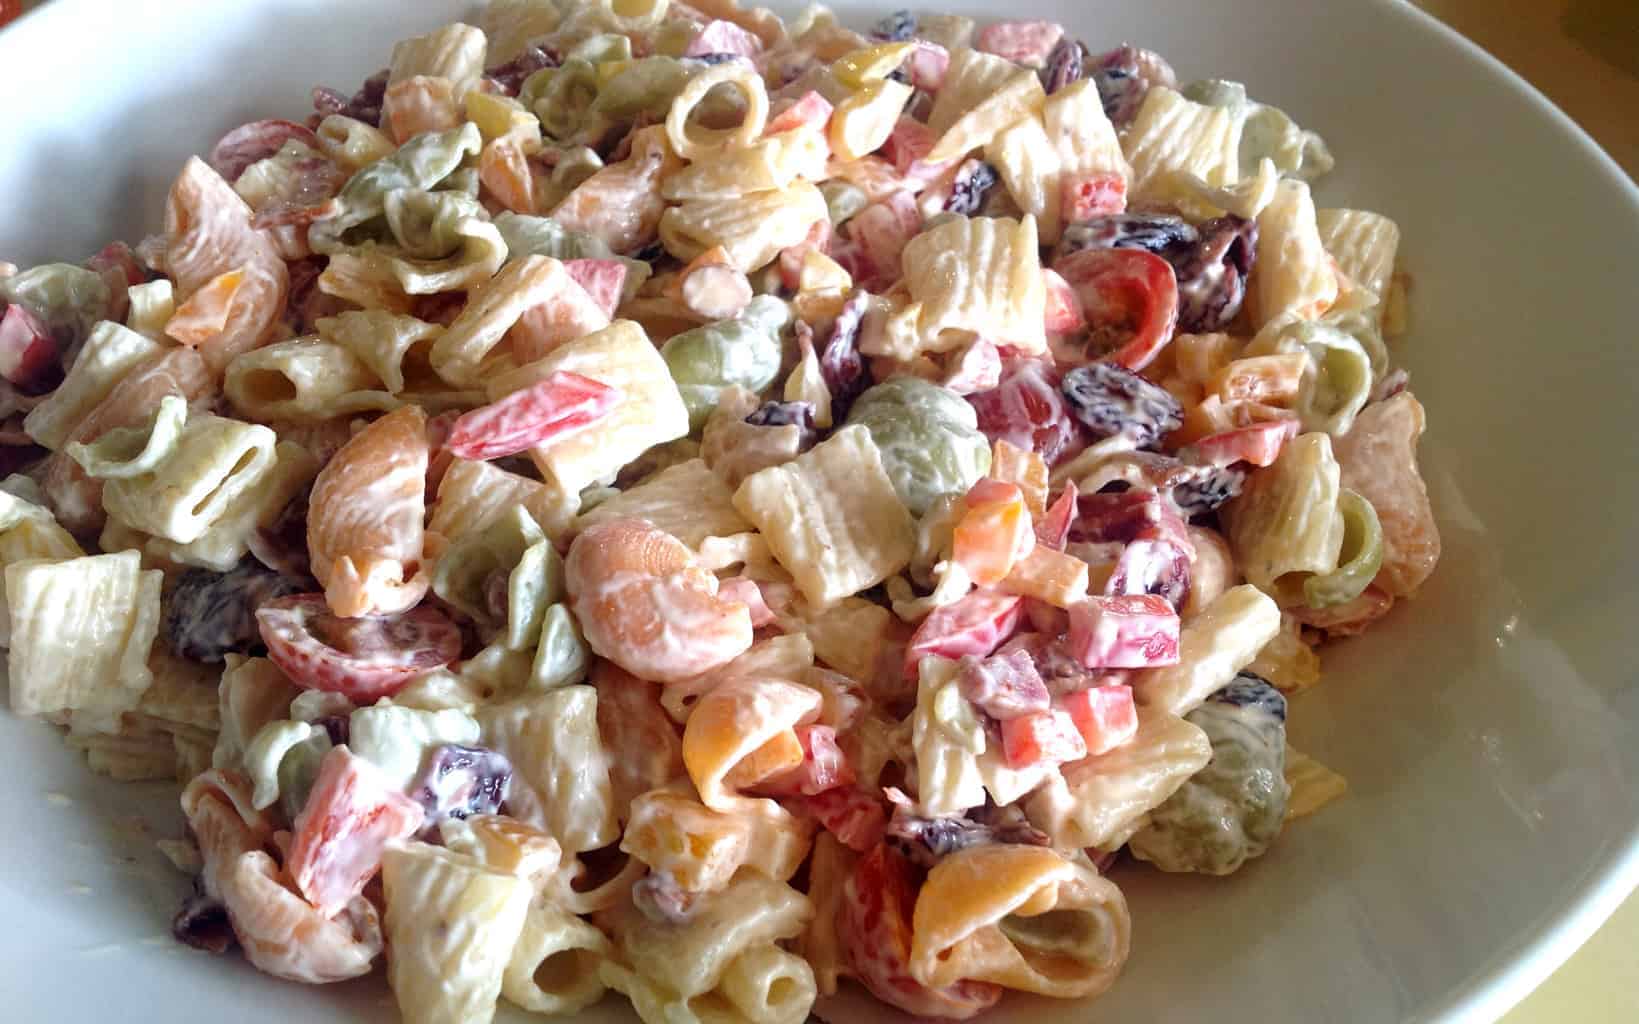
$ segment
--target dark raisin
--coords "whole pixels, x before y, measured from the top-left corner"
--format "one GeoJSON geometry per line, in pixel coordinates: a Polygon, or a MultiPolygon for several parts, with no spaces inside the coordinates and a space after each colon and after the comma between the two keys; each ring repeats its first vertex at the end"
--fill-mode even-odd
{"type": "Polygon", "coordinates": [[[944,206],[945,211],[966,216],[977,214],[982,207],[988,193],[998,181],[997,171],[986,162],[969,159],[960,166],[952,182],[950,195],[944,206]]]}
{"type": "Polygon", "coordinates": [[[1145,52],[1126,44],[1096,58],[1093,69],[1088,73],[1099,93],[1105,114],[1117,129],[1125,128],[1135,117],[1148,91],[1150,83],[1144,72],[1145,52]]]}
{"type": "Polygon", "coordinates": [[[512,765],[504,755],[490,749],[451,744],[436,747],[427,757],[426,765],[420,777],[410,790],[411,796],[423,805],[427,813],[423,829],[436,829],[438,822],[448,818],[464,819],[470,815],[497,813],[504,802],[513,773],[512,765]]]}
{"type": "Polygon", "coordinates": [[[874,39],[892,42],[899,42],[911,39],[917,31],[918,25],[916,16],[910,10],[902,9],[893,12],[876,22],[870,30],[869,35],[874,39]]]}
{"type": "Polygon", "coordinates": [[[555,55],[539,45],[532,45],[512,60],[486,70],[486,76],[505,96],[516,97],[524,81],[537,71],[559,65],[559,60],[555,55]]]}
{"type": "Polygon", "coordinates": [[[1172,489],[1172,499],[1185,516],[1192,518],[1209,513],[1240,493],[1246,478],[1246,471],[1235,466],[1221,467],[1201,466],[1199,475],[1192,479],[1178,483],[1172,489]]]}
{"type": "Polygon", "coordinates": [[[1066,36],[1061,38],[1050,53],[1042,72],[1044,88],[1050,94],[1056,92],[1085,77],[1085,66],[1090,53],[1082,41],[1066,36]]]}
{"type": "Polygon", "coordinates": [[[1206,700],[1243,707],[1257,707],[1281,721],[1285,721],[1287,716],[1287,703],[1283,694],[1264,678],[1253,673],[1241,671],[1230,684],[1210,695],[1206,700]]]}
{"type": "Polygon", "coordinates": [[[657,240],[632,253],[630,258],[652,264],[667,256],[664,244],[657,240]]]}
{"type": "Polygon", "coordinates": [[[1078,367],[1065,375],[1061,388],[1072,415],[1099,440],[1119,435],[1129,438],[1139,447],[1148,447],[1182,425],[1182,407],[1170,393],[1135,372],[1112,363],[1092,363],[1078,367]]]}
{"type": "Polygon", "coordinates": [[[248,539],[248,546],[254,558],[269,569],[290,577],[306,577],[310,571],[307,541],[307,518],[311,493],[310,484],[292,498],[270,524],[253,532],[248,539]]]}
{"type": "Polygon", "coordinates": [[[693,56],[687,59],[708,66],[720,65],[742,59],[741,55],[723,52],[715,52],[693,56]]]}
{"type": "Polygon", "coordinates": [[[862,323],[870,301],[870,294],[857,288],[846,301],[835,319],[823,344],[817,351],[821,374],[830,392],[833,408],[833,419],[841,423],[852,402],[872,384],[871,376],[864,357],[859,351],[858,344],[862,323]]]}
{"type": "Polygon", "coordinates": [[[911,84],[910,76],[901,68],[896,68],[888,73],[887,79],[904,84],[911,84]]]}
{"type": "Polygon", "coordinates": [[[963,817],[923,817],[906,812],[901,808],[896,810],[885,831],[884,842],[918,866],[930,867],[947,855],[973,846],[998,843],[1010,843],[1044,846],[1048,845],[1048,836],[1026,824],[1022,825],[1009,823],[1000,828],[983,825],[963,817]]]}
{"type": "Polygon", "coordinates": [[[338,714],[326,716],[315,720],[311,724],[324,729],[330,742],[334,746],[348,744],[350,737],[350,716],[338,714]]]}
{"type": "Polygon", "coordinates": [[[1246,282],[1254,264],[1257,236],[1257,223],[1232,215],[1227,215],[1207,222],[1200,227],[1198,240],[1190,249],[1163,253],[1174,266],[1179,298],[1179,331],[1183,333],[1208,333],[1223,330],[1238,314],[1245,298],[1246,282]]]}
{"type": "Polygon", "coordinates": [[[172,922],[172,934],[179,941],[188,946],[216,954],[223,954],[237,942],[224,904],[197,891],[185,900],[172,922]]]}
{"type": "Polygon", "coordinates": [[[273,572],[247,558],[227,574],[193,568],[181,574],[166,601],[165,632],[169,646],[178,656],[202,662],[222,662],[228,653],[250,653],[262,646],[255,616],[256,609],[267,600],[307,590],[305,583],[273,572]]]}
{"type": "Polygon", "coordinates": [[[782,402],[771,401],[764,404],[747,416],[745,422],[752,425],[767,426],[797,425],[805,430],[814,430],[814,419],[815,411],[813,403],[804,401],[782,402]]]}
{"type": "Polygon", "coordinates": [[[1109,248],[1137,248],[1161,255],[1196,244],[1199,236],[1195,228],[1181,218],[1173,215],[1144,213],[1125,213],[1100,216],[1066,227],[1053,257],[1056,261],[1086,249],[1109,248]]]}

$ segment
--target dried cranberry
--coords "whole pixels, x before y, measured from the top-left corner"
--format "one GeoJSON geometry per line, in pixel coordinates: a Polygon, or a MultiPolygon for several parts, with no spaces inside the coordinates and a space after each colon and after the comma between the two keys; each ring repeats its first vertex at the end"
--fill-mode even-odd
{"type": "Polygon", "coordinates": [[[966,396],[977,413],[978,428],[992,441],[1005,440],[1018,447],[1035,451],[1050,466],[1084,447],[1085,441],[1075,420],[1071,417],[1059,389],[1060,379],[1056,370],[1043,361],[1034,359],[1014,359],[1004,364],[1000,384],[995,388],[966,396]]]}
{"type": "Polygon", "coordinates": [[[505,95],[511,97],[517,96],[524,81],[537,71],[557,66],[559,62],[556,56],[539,45],[532,45],[512,60],[486,70],[486,77],[505,95]]]}
{"type": "Polygon", "coordinates": [[[998,181],[997,171],[985,161],[969,159],[960,166],[952,182],[950,194],[945,203],[944,211],[969,216],[976,214],[980,211],[988,193],[998,181]]]}
{"type": "Polygon", "coordinates": [[[1089,56],[1088,48],[1082,41],[1065,36],[1052,48],[1042,72],[1046,93],[1054,93],[1085,77],[1085,64],[1089,56]]]}
{"type": "Polygon", "coordinates": [[[195,568],[182,573],[166,601],[164,625],[168,645],[178,656],[201,662],[221,663],[227,653],[250,653],[262,646],[254,613],[262,603],[284,595],[298,593],[306,588],[303,582],[277,574],[248,559],[225,574],[195,568]]]}
{"type": "Polygon", "coordinates": [[[1223,330],[1239,314],[1246,292],[1246,282],[1255,261],[1257,227],[1255,222],[1231,214],[1206,222],[1199,230],[1199,240],[1189,250],[1166,254],[1174,268],[1179,291],[1179,329],[1191,333],[1208,333],[1223,330]]]}
{"type": "Polygon", "coordinates": [[[873,25],[869,32],[870,38],[891,42],[907,41],[915,35],[918,27],[918,20],[910,10],[902,9],[888,14],[873,25]]]}
{"type": "Polygon", "coordinates": [[[868,366],[858,347],[861,326],[870,301],[870,294],[862,290],[855,290],[846,301],[836,317],[818,354],[821,375],[830,392],[835,420],[842,420],[853,400],[866,390],[872,382],[868,366]]]}
{"type": "Polygon", "coordinates": [[[379,128],[389,75],[388,69],[383,69],[367,79],[350,99],[342,100],[341,94],[335,90],[322,87],[313,89],[313,100],[316,111],[321,115],[338,114],[355,119],[379,128]]]}
{"type": "Polygon", "coordinates": [[[1182,407],[1170,393],[1137,373],[1112,363],[1091,363],[1072,370],[1065,376],[1061,388],[1071,412],[1098,439],[1120,436],[1127,437],[1139,447],[1150,447],[1182,424],[1182,407]]]}
{"type": "Polygon", "coordinates": [[[463,819],[471,815],[498,813],[505,799],[513,773],[511,762],[499,752],[485,748],[446,744],[435,748],[427,756],[422,774],[410,790],[410,795],[427,811],[422,831],[436,830],[438,823],[448,818],[463,819]]]}
{"type": "Polygon", "coordinates": [[[1196,244],[1199,238],[1197,230],[1179,216],[1142,212],[1103,215],[1066,227],[1054,255],[1055,262],[1082,250],[1101,248],[1138,248],[1160,255],[1196,244]]]}

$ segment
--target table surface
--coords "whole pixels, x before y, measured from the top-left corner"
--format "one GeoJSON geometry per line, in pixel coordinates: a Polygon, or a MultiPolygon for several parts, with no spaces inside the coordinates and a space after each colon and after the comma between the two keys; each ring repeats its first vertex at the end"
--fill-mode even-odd
{"type": "MultiPolygon", "coordinates": [[[[1481,46],[1538,88],[1596,139],[1630,175],[1639,180],[1639,0],[1523,0],[1503,5],[1494,0],[1413,0],[1422,7],[1481,46]]],[[[1639,897],[1637,893],[1559,970],[1504,1018],[1499,1024],[1628,1024],[1639,1019],[1639,897]]],[[[40,0],[23,0],[23,8],[33,7],[40,0]]]]}

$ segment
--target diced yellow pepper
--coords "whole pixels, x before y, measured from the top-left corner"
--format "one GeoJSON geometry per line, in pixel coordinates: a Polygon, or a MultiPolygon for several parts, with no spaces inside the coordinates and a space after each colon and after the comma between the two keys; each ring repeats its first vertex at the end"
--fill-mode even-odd
{"type": "Polygon", "coordinates": [[[885,79],[905,61],[915,48],[913,42],[885,43],[851,51],[835,61],[831,66],[831,73],[842,84],[857,89],[870,82],[885,79]]]}

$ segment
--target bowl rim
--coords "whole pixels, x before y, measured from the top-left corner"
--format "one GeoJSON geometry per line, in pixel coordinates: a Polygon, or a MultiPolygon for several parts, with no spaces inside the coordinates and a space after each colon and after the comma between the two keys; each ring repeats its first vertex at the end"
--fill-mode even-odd
{"type": "MultiPolygon", "coordinates": [[[[1540,920],[1532,931],[1523,932],[1500,945],[1488,961],[1418,1020],[1448,1024],[1471,1020],[1499,1020],[1562,967],[1639,887],[1639,823],[1631,822],[1623,842],[1613,845],[1601,861],[1585,870],[1572,898],[1540,920]]],[[[1387,17],[1400,19],[1399,31],[1429,33],[1476,66],[1557,129],[1568,145],[1596,166],[1615,194],[1625,197],[1630,208],[1639,216],[1639,185],[1587,131],[1540,90],[1484,48],[1410,0],[1370,0],[1387,17]]]]}
{"type": "MultiPolygon", "coordinates": [[[[1629,897],[1639,890],[1639,821],[1634,821],[1620,844],[1614,844],[1583,873],[1570,900],[1542,917],[1533,928],[1510,938],[1480,967],[1439,1002],[1412,1020],[1441,1024],[1500,1019],[1564,965],[1629,897]]],[[[1591,162],[1610,186],[1639,216],[1639,185],[1588,132],[1541,91],[1484,48],[1410,0],[1366,0],[1386,18],[1399,19],[1395,31],[1430,34],[1556,128],[1569,147],[1591,162]]],[[[29,45],[31,37],[39,32],[42,44],[58,22],[70,23],[82,9],[89,15],[100,0],[54,0],[36,4],[6,25],[0,40],[0,51],[29,45]]],[[[758,0],[779,7],[796,4],[796,0],[758,0]]],[[[844,8],[862,0],[845,0],[844,8]]]]}

